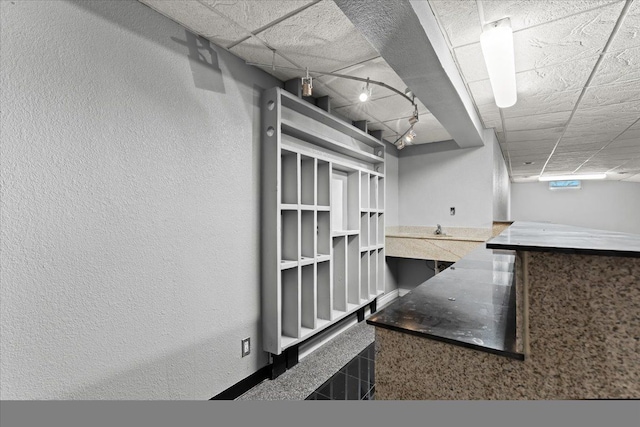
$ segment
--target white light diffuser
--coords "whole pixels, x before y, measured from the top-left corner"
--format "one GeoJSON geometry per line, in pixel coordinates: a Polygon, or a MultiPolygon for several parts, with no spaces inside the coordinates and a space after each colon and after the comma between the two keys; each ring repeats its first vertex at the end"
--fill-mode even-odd
{"type": "Polygon", "coordinates": [[[588,180],[605,179],[607,175],[604,172],[599,174],[566,175],[556,176],[541,176],[537,179],[543,182],[550,181],[554,181],[577,180],[588,180]]]}
{"type": "Polygon", "coordinates": [[[485,25],[481,34],[480,41],[496,104],[500,108],[505,108],[513,106],[517,100],[514,53],[513,42],[513,35],[509,18],[505,18],[485,25]]]}

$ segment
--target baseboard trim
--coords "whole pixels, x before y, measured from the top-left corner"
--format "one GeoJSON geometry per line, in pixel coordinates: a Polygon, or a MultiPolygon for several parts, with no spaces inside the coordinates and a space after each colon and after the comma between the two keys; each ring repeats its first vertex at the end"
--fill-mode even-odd
{"type": "Polygon", "coordinates": [[[208,400],[234,400],[242,395],[263,381],[270,378],[272,369],[272,365],[270,364],[265,366],[249,376],[208,400]]]}

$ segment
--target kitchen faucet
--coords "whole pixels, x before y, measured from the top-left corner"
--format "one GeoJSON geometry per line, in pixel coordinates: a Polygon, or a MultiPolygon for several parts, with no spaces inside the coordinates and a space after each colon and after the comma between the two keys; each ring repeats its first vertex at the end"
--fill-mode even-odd
{"type": "Polygon", "coordinates": [[[442,234],[441,224],[437,224],[437,228],[434,233],[434,234],[438,235],[442,234]]]}

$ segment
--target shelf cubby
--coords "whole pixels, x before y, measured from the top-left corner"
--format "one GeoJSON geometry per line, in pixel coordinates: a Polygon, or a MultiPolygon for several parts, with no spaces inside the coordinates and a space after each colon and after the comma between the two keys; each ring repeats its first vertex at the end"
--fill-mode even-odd
{"type": "Polygon", "coordinates": [[[347,311],[347,290],[346,286],[347,276],[346,253],[346,237],[342,236],[338,236],[333,238],[333,309],[339,311],[347,311]]]}
{"type": "Polygon", "coordinates": [[[385,267],[386,263],[385,259],[384,250],[383,248],[377,250],[377,270],[378,268],[377,275],[377,294],[384,293],[385,289],[385,267]]]}
{"type": "Polygon", "coordinates": [[[369,295],[372,296],[377,295],[377,275],[376,277],[377,269],[377,259],[375,249],[368,252],[369,258],[369,295]]]}
{"type": "Polygon", "coordinates": [[[315,246],[316,247],[315,238],[316,234],[315,215],[315,211],[301,211],[301,257],[310,258],[315,258],[316,254],[315,246]]]}
{"type": "Polygon", "coordinates": [[[373,246],[377,244],[377,225],[378,223],[377,218],[377,214],[375,213],[370,213],[369,216],[369,246],[373,246]]]}
{"type": "Polygon", "coordinates": [[[366,211],[361,213],[360,218],[360,237],[361,247],[367,247],[369,244],[369,215],[366,211]]]}
{"type": "Polygon", "coordinates": [[[360,206],[361,210],[369,210],[369,175],[365,172],[361,172],[361,183],[360,202],[360,206]]]}
{"type": "Polygon", "coordinates": [[[330,262],[317,263],[317,315],[318,319],[328,320],[328,321],[332,320],[331,313],[332,315],[332,302],[331,273],[330,262]]]}
{"type": "Polygon", "coordinates": [[[330,177],[331,176],[330,171],[331,167],[329,162],[318,160],[317,163],[317,205],[329,207],[330,205],[330,184],[331,186],[330,177]]]}
{"type": "Polygon", "coordinates": [[[385,191],[384,178],[382,177],[378,177],[377,182],[377,209],[381,210],[385,208],[385,191]]]}
{"type": "Polygon", "coordinates": [[[281,187],[281,203],[286,204],[298,204],[298,154],[290,151],[282,150],[281,153],[281,175],[280,179],[281,187]]]}
{"type": "Polygon", "coordinates": [[[315,199],[316,189],[316,159],[308,156],[300,156],[300,179],[301,183],[300,188],[300,192],[301,204],[314,206],[316,203],[315,199]]]}
{"type": "Polygon", "coordinates": [[[368,300],[369,298],[369,252],[365,251],[360,253],[360,267],[361,271],[360,278],[360,296],[361,300],[368,300]]]}
{"type": "Polygon", "coordinates": [[[330,255],[331,251],[331,240],[330,217],[330,212],[319,211],[317,214],[317,225],[316,229],[317,239],[317,255],[330,255]]]}
{"type": "Polygon", "coordinates": [[[301,267],[301,326],[304,328],[314,329],[316,326],[317,313],[316,290],[316,275],[315,266],[314,264],[301,267]]]}
{"type": "Polygon", "coordinates": [[[382,213],[378,213],[377,216],[377,244],[380,245],[384,245],[385,241],[385,233],[384,218],[384,214],[382,213]]]}
{"type": "Polygon", "coordinates": [[[377,197],[378,189],[377,191],[378,185],[378,177],[375,175],[370,175],[369,182],[369,208],[372,209],[377,209],[377,197]]]}
{"type": "Polygon", "coordinates": [[[298,248],[298,238],[299,220],[298,222],[299,211],[295,210],[289,210],[281,212],[281,261],[298,261],[299,257],[298,248]]]}
{"type": "Polygon", "coordinates": [[[298,268],[284,270],[281,273],[281,285],[282,289],[281,294],[281,303],[282,309],[281,313],[282,335],[294,338],[300,337],[300,314],[299,291],[298,268]]]}
{"type": "Polygon", "coordinates": [[[332,231],[340,231],[348,229],[348,214],[347,210],[348,206],[347,202],[348,176],[345,172],[335,170],[332,172],[331,183],[331,223],[332,231]]]}
{"type": "Polygon", "coordinates": [[[347,302],[350,304],[360,304],[360,270],[359,266],[360,254],[360,247],[359,236],[355,235],[347,237],[347,252],[346,256],[347,272],[347,302]]]}

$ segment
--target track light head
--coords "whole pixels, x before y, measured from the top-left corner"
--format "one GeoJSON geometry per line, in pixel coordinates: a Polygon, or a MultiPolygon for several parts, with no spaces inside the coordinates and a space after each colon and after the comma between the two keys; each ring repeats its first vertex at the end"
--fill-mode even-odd
{"type": "Polygon", "coordinates": [[[409,143],[413,142],[414,138],[417,136],[412,127],[407,134],[404,139],[407,143],[409,143]]]}
{"type": "Polygon", "coordinates": [[[369,83],[367,78],[367,81],[366,86],[363,86],[362,90],[359,96],[359,100],[362,102],[366,102],[371,96],[371,88],[369,87],[369,83]]]}

